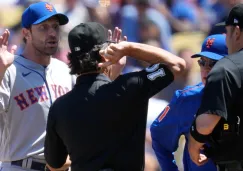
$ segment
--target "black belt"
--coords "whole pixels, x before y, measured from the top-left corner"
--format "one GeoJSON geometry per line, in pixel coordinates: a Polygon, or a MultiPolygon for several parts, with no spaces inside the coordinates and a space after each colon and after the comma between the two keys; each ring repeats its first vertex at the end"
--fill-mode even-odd
{"type": "MultiPolygon", "coordinates": [[[[46,166],[46,164],[42,163],[36,162],[32,160],[32,161],[31,165],[29,169],[43,171],[50,171],[46,166]]],[[[23,167],[23,160],[19,160],[15,161],[12,161],[11,164],[17,166],[23,167]]]]}

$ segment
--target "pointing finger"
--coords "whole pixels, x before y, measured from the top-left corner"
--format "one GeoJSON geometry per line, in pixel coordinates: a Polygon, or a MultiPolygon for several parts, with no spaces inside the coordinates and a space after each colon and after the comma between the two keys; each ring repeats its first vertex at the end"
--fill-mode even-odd
{"type": "Polygon", "coordinates": [[[120,40],[121,34],[122,29],[121,31],[121,28],[120,30],[118,26],[117,29],[116,34],[114,39],[117,44],[120,40]]]}
{"type": "Polygon", "coordinates": [[[118,29],[117,38],[117,43],[119,43],[121,39],[122,31],[121,29],[118,29]]]}
{"type": "Polygon", "coordinates": [[[112,41],[112,32],[109,28],[108,33],[108,40],[111,41],[112,41]]]}
{"type": "Polygon", "coordinates": [[[3,45],[7,45],[6,46],[8,45],[8,40],[10,32],[6,29],[3,36],[3,45]]]}
{"type": "Polygon", "coordinates": [[[114,29],[112,40],[114,41],[117,41],[117,37],[118,27],[115,27],[115,31],[114,29]]]}
{"type": "Polygon", "coordinates": [[[6,41],[7,31],[5,30],[2,36],[2,45],[6,45],[6,41]]]}

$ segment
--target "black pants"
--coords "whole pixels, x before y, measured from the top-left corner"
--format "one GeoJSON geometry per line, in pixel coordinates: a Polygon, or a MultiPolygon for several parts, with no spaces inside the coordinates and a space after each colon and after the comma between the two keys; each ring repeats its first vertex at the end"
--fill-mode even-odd
{"type": "Polygon", "coordinates": [[[234,161],[236,162],[232,162],[223,164],[221,163],[222,164],[217,164],[218,171],[243,171],[243,162],[242,162],[234,161]]]}

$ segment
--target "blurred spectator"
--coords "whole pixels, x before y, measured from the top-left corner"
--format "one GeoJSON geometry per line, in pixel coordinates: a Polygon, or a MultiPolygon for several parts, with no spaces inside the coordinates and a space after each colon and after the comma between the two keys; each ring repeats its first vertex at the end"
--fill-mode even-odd
{"type": "MultiPolygon", "coordinates": [[[[30,4],[41,1],[43,0],[17,0],[16,5],[19,5],[24,7],[22,8],[27,8],[30,4]]],[[[47,0],[47,2],[48,2],[48,1],[47,0]]]]}
{"type": "Polygon", "coordinates": [[[200,31],[207,32],[210,28],[209,22],[207,16],[204,11],[204,10],[196,0],[170,0],[168,1],[164,1],[158,4],[154,2],[153,6],[161,12],[168,20],[174,32],[197,31],[200,31]]]}
{"type": "Polygon", "coordinates": [[[16,53],[17,54],[21,54],[23,50],[24,46],[24,44],[22,34],[22,30],[21,23],[17,23],[17,24],[10,28],[10,38],[9,42],[10,46],[16,44],[14,45],[18,45],[18,47],[16,53]]]}
{"type": "Polygon", "coordinates": [[[16,4],[18,0],[1,0],[0,3],[1,6],[8,5],[12,5],[16,4]]]}
{"type": "Polygon", "coordinates": [[[88,11],[86,7],[82,2],[83,1],[75,0],[64,0],[64,2],[63,3],[59,3],[55,5],[57,11],[63,13],[68,16],[69,20],[69,23],[63,27],[63,31],[67,34],[71,29],[82,22],[86,22],[90,20],[90,17],[88,11]]]}
{"type": "Polygon", "coordinates": [[[160,167],[157,161],[156,157],[154,157],[154,155],[149,153],[145,153],[145,166],[144,171],[160,171],[160,167]]]}
{"type": "Polygon", "coordinates": [[[102,5],[98,3],[100,1],[96,0],[83,0],[83,1],[87,8],[90,16],[90,20],[96,22],[98,22],[105,26],[105,27],[110,28],[112,27],[111,22],[112,24],[110,13],[111,5],[114,5],[110,3],[109,8],[102,5]]]}
{"type": "Polygon", "coordinates": [[[171,45],[170,40],[171,42],[171,29],[169,24],[166,19],[160,12],[150,6],[149,0],[133,0],[136,2],[133,4],[129,4],[122,7],[121,12],[121,27],[123,30],[124,34],[128,36],[128,40],[131,41],[139,42],[140,38],[138,32],[140,29],[139,23],[139,19],[146,18],[147,18],[155,23],[158,27],[160,31],[160,42],[161,46],[159,46],[165,49],[165,50],[172,51],[171,45]]]}
{"type": "MultiPolygon", "coordinates": [[[[158,26],[152,21],[146,18],[141,18],[139,24],[140,29],[139,32],[139,42],[145,42],[151,40],[155,40],[158,44],[156,46],[160,47],[160,30],[158,26]]],[[[149,42],[147,43],[151,43],[153,42],[149,42]]]]}
{"type": "Polygon", "coordinates": [[[149,102],[147,120],[147,128],[146,132],[145,151],[145,170],[143,171],[160,171],[160,167],[158,162],[155,156],[154,152],[152,148],[152,141],[149,128],[150,128],[150,126],[154,120],[159,114],[161,111],[161,109],[165,108],[168,104],[168,102],[164,100],[160,99],[156,94],[154,97],[150,98],[149,102]]]}
{"type": "MultiPolygon", "coordinates": [[[[217,9],[216,7],[217,12],[216,10],[215,12],[220,15],[216,16],[218,17],[215,23],[213,24],[217,24],[216,23],[225,21],[230,10],[233,6],[239,3],[243,3],[243,0],[217,0],[215,4],[219,5],[217,6],[222,6],[223,10],[224,8],[223,12],[221,9],[221,11],[217,10],[217,9]]],[[[226,33],[225,27],[223,26],[216,26],[212,25],[212,27],[208,34],[208,35],[217,34],[226,33]]]]}
{"type": "Polygon", "coordinates": [[[67,57],[66,56],[68,52],[68,49],[67,36],[70,30],[74,27],[82,22],[85,22],[90,21],[90,16],[88,10],[82,1],[78,0],[63,0],[63,2],[57,2],[55,5],[57,11],[63,13],[68,16],[69,20],[69,23],[66,25],[62,27],[62,31],[60,40],[59,49],[58,53],[56,53],[55,57],[61,60],[66,63],[68,63],[67,57]]]}
{"type": "Polygon", "coordinates": [[[183,89],[185,86],[192,85],[197,83],[199,78],[198,71],[196,74],[193,69],[193,65],[194,63],[192,58],[190,57],[194,54],[193,51],[187,48],[183,48],[178,52],[178,56],[182,58],[186,61],[186,65],[187,67],[186,71],[171,84],[166,88],[161,91],[159,97],[167,101],[170,101],[175,91],[179,89],[183,89]]]}

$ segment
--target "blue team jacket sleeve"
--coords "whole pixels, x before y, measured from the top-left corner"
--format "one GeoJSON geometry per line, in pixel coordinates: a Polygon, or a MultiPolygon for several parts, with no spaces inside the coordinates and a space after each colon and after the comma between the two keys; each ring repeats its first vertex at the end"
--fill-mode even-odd
{"type": "Polygon", "coordinates": [[[195,118],[195,115],[201,103],[201,98],[203,93],[203,89],[204,85],[200,82],[198,85],[185,87],[183,90],[176,91],[170,103],[152,124],[150,129],[151,131],[152,142],[152,146],[158,159],[158,160],[163,171],[177,171],[178,169],[174,161],[174,157],[172,153],[177,149],[178,145],[178,141],[181,135],[185,135],[186,141],[183,158],[184,171],[217,171],[216,167],[212,161],[210,160],[205,164],[199,167],[192,162],[189,155],[187,145],[188,145],[187,138],[192,123],[195,118]]]}
{"type": "Polygon", "coordinates": [[[179,130],[180,123],[180,119],[179,117],[183,111],[179,109],[178,104],[179,106],[179,91],[176,91],[170,103],[161,113],[152,124],[150,128],[152,140],[152,146],[155,152],[156,156],[163,171],[178,171],[177,165],[176,164],[174,158],[173,152],[177,150],[178,146],[178,141],[182,133],[180,129],[179,130]]]}
{"type": "Polygon", "coordinates": [[[156,156],[163,171],[178,171],[178,168],[175,162],[173,153],[172,152],[165,149],[164,147],[160,145],[158,141],[154,141],[152,144],[152,146],[155,152],[156,156]]]}

